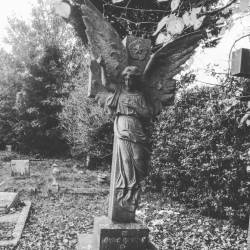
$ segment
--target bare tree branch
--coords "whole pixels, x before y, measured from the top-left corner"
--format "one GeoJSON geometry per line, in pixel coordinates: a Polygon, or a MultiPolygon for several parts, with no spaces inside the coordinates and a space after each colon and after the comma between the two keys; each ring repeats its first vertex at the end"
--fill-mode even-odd
{"type": "Polygon", "coordinates": [[[217,13],[222,11],[230,6],[234,3],[238,1],[237,0],[233,0],[231,1],[226,5],[218,9],[211,11],[199,14],[198,16],[200,17],[206,15],[212,15],[217,14],[217,13]]]}

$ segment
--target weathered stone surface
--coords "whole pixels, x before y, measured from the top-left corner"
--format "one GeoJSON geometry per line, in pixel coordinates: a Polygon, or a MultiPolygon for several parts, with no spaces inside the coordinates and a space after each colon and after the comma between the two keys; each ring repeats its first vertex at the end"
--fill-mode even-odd
{"type": "MultiPolygon", "coordinates": [[[[113,177],[113,173],[112,176],[111,181],[109,207],[108,215],[110,219],[117,222],[128,223],[135,221],[135,214],[134,203],[132,200],[127,202],[126,206],[121,206],[118,201],[117,198],[119,194],[119,191],[115,186],[116,179],[113,177]]],[[[118,169],[114,168],[113,167],[112,172],[116,172],[117,170],[118,169]]]]}
{"type": "Polygon", "coordinates": [[[13,207],[18,199],[19,195],[18,193],[10,192],[0,192],[0,211],[3,211],[7,213],[11,207],[13,207]]]}
{"type": "Polygon", "coordinates": [[[157,247],[150,243],[148,238],[149,230],[144,226],[138,223],[114,223],[107,217],[106,216],[95,218],[94,227],[94,235],[84,234],[78,235],[78,241],[77,250],[157,250],[157,247]]]}
{"type": "Polygon", "coordinates": [[[111,96],[106,103],[108,107],[116,113],[116,116],[114,124],[114,137],[112,163],[111,183],[109,209],[109,218],[114,221],[127,223],[134,222],[135,214],[135,210],[137,209],[140,195],[140,181],[146,176],[149,163],[149,153],[147,136],[143,128],[143,118],[145,119],[149,118],[151,113],[144,97],[140,92],[135,92],[137,82],[135,80],[139,70],[133,66],[125,68],[123,75],[127,83],[130,82],[125,90],[118,91],[111,96]],[[136,115],[140,113],[140,117],[136,115]]]}
{"type": "Polygon", "coordinates": [[[11,176],[18,177],[29,177],[30,175],[30,169],[29,160],[12,160],[11,163],[11,176]]]}
{"type": "Polygon", "coordinates": [[[111,82],[119,82],[120,74],[124,68],[128,65],[128,57],[126,48],[123,45],[119,35],[109,22],[105,21],[102,14],[100,13],[90,1],[85,0],[85,5],[82,5],[83,20],[86,26],[86,32],[90,45],[91,51],[95,58],[98,58],[101,54],[104,59],[108,75],[111,82]]]}
{"type": "Polygon", "coordinates": [[[77,250],[90,250],[94,249],[92,247],[92,240],[93,242],[92,238],[93,238],[92,234],[80,234],[82,235],[78,235],[78,239],[77,250]]]}
{"type": "Polygon", "coordinates": [[[111,221],[108,217],[104,216],[95,218],[94,227],[94,232],[91,247],[89,247],[89,236],[86,235],[79,238],[79,245],[78,249],[81,250],[89,249],[94,250],[144,250],[151,249],[148,238],[149,232],[148,228],[139,223],[115,223],[111,221]]]}
{"type": "Polygon", "coordinates": [[[123,41],[124,44],[127,49],[128,53],[128,65],[130,65],[137,66],[142,74],[150,57],[151,53],[151,40],[138,37],[137,37],[130,35],[131,36],[127,36],[123,41]]]}

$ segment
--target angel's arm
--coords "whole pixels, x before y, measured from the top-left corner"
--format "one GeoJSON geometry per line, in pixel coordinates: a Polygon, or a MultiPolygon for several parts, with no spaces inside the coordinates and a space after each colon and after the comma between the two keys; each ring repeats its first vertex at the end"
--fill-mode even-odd
{"type": "Polygon", "coordinates": [[[112,82],[110,78],[109,79],[108,81],[107,70],[106,65],[104,60],[102,56],[100,56],[97,60],[98,65],[99,63],[101,74],[101,80],[102,84],[106,89],[108,91],[112,92],[117,91],[117,87],[118,87],[116,83],[112,82]]]}
{"type": "Polygon", "coordinates": [[[138,102],[134,103],[134,104],[130,102],[131,103],[126,103],[126,107],[127,106],[132,109],[134,109],[138,116],[142,117],[140,118],[144,118],[148,119],[152,116],[153,112],[152,108],[147,104],[145,99],[143,95],[139,98],[138,102]]]}

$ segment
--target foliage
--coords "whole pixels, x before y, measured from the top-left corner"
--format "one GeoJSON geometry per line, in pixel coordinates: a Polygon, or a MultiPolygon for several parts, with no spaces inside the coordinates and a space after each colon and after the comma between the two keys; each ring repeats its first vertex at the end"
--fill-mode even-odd
{"type": "Polygon", "coordinates": [[[38,0],[36,4],[32,9],[30,22],[26,22],[22,19],[14,16],[8,18],[7,36],[5,38],[5,43],[11,46],[11,51],[16,60],[23,66],[25,71],[26,66],[34,62],[34,60],[38,54],[43,54],[44,48],[48,45],[54,45],[60,48],[70,54],[73,46],[76,41],[73,35],[72,28],[68,25],[62,20],[53,13],[53,7],[49,0],[38,0]]]}
{"type": "Polygon", "coordinates": [[[66,142],[62,135],[59,125],[59,114],[62,110],[62,100],[68,96],[68,94],[63,85],[65,80],[64,65],[61,51],[56,46],[47,46],[42,56],[39,56],[37,64],[30,65],[28,75],[24,80],[21,93],[17,101],[18,117],[18,121],[15,126],[15,130],[20,150],[28,152],[39,152],[45,154],[64,154],[67,148],[66,142]]]}
{"type": "Polygon", "coordinates": [[[9,18],[8,34],[4,41],[11,46],[11,55],[8,53],[9,60],[4,61],[1,72],[1,87],[5,90],[1,92],[2,98],[2,102],[0,106],[1,112],[1,120],[0,122],[2,137],[0,133],[1,141],[3,145],[8,144],[14,145],[17,150],[38,152],[44,154],[63,153],[67,148],[66,142],[62,135],[62,130],[59,124],[58,116],[62,109],[63,103],[63,99],[67,97],[69,89],[65,88],[66,82],[78,72],[78,62],[74,60],[76,52],[74,47],[77,43],[77,39],[74,38],[71,27],[53,13],[53,7],[49,1],[45,0],[39,0],[32,10],[31,21],[27,23],[16,17],[9,18]]]}
{"type": "Polygon", "coordinates": [[[155,188],[162,189],[164,194],[177,200],[200,208],[204,214],[240,219],[245,222],[248,215],[248,203],[250,194],[247,186],[246,163],[246,152],[249,147],[250,132],[248,127],[239,128],[239,121],[246,110],[244,106],[234,97],[239,87],[239,83],[232,79],[228,79],[224,87],[185,89],[175,104],[175,105],[166,110],[159,116],[155,122],[155,131],[153,135],[152,173],[150,179],[155,188]]]}
{"type": "Polygon", "coordinates": [[[85,59],[80,52],[78,56],[81,60],[82,63],[80,67],[79,72],[75,77],[71,79],[71,84],[73,88],[70,93],[69,97],[64,102],[64,107],[60,116],[60,126],[64,129],[64,134],[71,148],[71,155],[79,157],[89,155],[95,158],[104,159],[107,155],[110,160],[112,149],[112,134],[113,136],[112,122],[108,114],[92,100],[87,97],[87,92],[88,74],[86,58],[85,59]]]}
{"type": "Polygon", "coordinates": [[[14,108],[15,104],[16,93],[20,88],[20,76],[18,72],[18,66],[13,59],[13,57],[3,50],[0,50],[0,73],[1,77],[0,82],[0,148],[5,148],[5,145],[15,143],[16,139],[14,135],[13,127],[16,121],[16,112],[14,108]]]}
{"type": "Polygon", "coordinates": [[[200,250],[207,250],[211,249],[222,250],[240,250],[247,249],[247,230],[244,230],[238,226],[234,225],[227,220],[220,220],[203,216],[195,209],[189,209],[184,205],[182,205],[177,202],[173,202],[157,193],[146,193],[142,198],[139,209],[137,213],[138,218],[149,228],[152,239],[159,249],[166,250],[172,249],[181,250],[185,249],[200,250]]]}

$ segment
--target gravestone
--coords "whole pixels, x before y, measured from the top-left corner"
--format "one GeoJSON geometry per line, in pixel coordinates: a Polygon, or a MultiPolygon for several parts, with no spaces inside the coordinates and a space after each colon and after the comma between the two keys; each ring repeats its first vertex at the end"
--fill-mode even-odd
{"type": "Polygon", "coordinates": [[[11,176],[16,177],[29,177],[30,175],[30,169],[29,160],[12,160],[11,163],[11,176]]]}
{"type": "Polygon", "coordinates": [[[6,151],[8,152],[12,152],[12,146],[10,145],[6,145],[6,151]]]}

